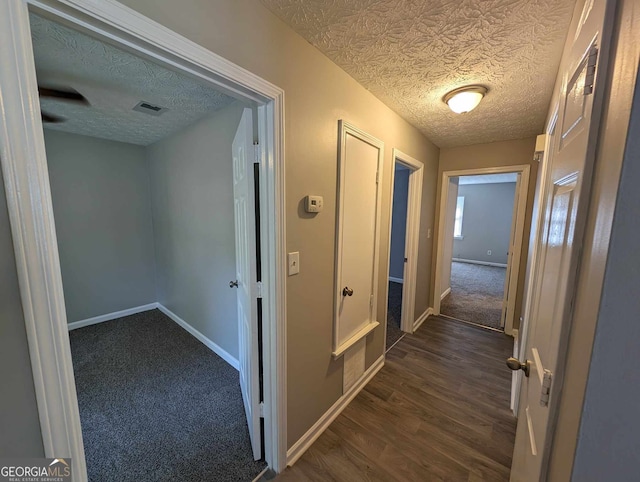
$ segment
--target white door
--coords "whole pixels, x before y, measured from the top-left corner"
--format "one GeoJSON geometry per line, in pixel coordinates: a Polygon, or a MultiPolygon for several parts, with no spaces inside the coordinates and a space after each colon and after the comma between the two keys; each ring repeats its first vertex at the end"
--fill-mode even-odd
{"type": "Polygon", "coordinates": [[[526,347],[519,360],[531,369],[529,376],[524,378],[521,389],[518,422],[511,476],[512,481],[537,481],[545,479],[552,434],[553,409],[560,390],[561,375],[558,371],[563,365],[568,330],[572,315],[572,307],[580,248],[589,199],[591,174],[600,112],[594,108],[594,96],[595,82],[604,72],[598,72],[598,64],[602,62],[597,50],[603,38],[602,32],[606,0],[586,0],[577,34],[568,36],[572,42],[560,93],[560,113],[550,151],[551,174],[542,208],[544,223],[540,245],[540,255],[536,268],[537,279],[535,288],[526,347]]]}
{"type": "Polygon", "coordinates": [[[251,109],[245,108],[232,145],[236,260],[236,280],[230,284],[237,288],[237,297],[239,332],[239,369],[240,383],[252,447],[254,459],[261,459],[261,438],[259,404],[258,320],[257,313],[257,281],[254,188],[253,171],[253,126],[251,109]]]}
{"type": "Polygon", "coordinates": [[[375,308],[377,284],[380,193],[378,187],[378,173],[381,166],[381,158],[382,142],[345,124],[341,123],[340,190],[338,224],[338,237],[336,295],[336,321],[334,347],[334,355],[338,356],[348,347],[378,325],[375,308]]]}

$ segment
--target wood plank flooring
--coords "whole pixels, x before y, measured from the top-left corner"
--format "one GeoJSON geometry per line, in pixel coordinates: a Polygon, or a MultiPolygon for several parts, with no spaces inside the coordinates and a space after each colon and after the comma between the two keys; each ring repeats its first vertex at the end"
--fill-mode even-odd
{"type": "Polygon", "coordinates": [[[275,479],[280,482],[293,481],[473,481],[508,481],[515,434],[516,421],[509,409],[511,374],[504,361],[512,354],[513,339],[505,335],[455,321],[431,316],[414,335],[405,336],[387,355],[385,366],[299,460],[275,479]]]}

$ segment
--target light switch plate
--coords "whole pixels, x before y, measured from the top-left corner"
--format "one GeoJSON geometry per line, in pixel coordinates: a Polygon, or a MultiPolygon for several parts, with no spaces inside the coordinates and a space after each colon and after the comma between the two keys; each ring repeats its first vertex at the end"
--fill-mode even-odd
{"type": "Polygon", "coordinates": [[[290,252],[292,253],[288,253],[288,274],[289,276],[298,274],[300,270],[299,265],[299,252],[290,252]]]}

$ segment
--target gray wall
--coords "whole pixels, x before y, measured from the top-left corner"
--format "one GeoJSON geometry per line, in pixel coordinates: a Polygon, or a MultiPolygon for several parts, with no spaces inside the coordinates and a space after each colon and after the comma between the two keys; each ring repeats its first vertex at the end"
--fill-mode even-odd
{"type": "Polygon", "coordinates": [[[0,170],[0,379],[2,383],[0,402],[0,457],[43,457],[44,453],[41,435],[26,334],[17,277],[11,233],[9,223],[3,179],[0,170]]]}
{"type": "Polygon", "coordinates": [[[462,227],[463,239],[454,239],[453,257],[472,260],[506,264],[508,260],[508,253],[516,183],[495,183],[491,184],[460,185],[458,196],[465,196],[464,213],[462,227]],[[492,251],[491,255],[486,254],[488,250],[492,251]]]}
{"type": "Polygon", "coordinates": [[[45,129],[45,140],[68,323],[155,302],[153,236],[148,175],[143,147],[45,129]]]}
{"type": "Polygon", "coordinates": [[[640,282],[640,257],[638,253],[640,198],[640,139],[637,134],[640,130],[640,83],[636,87],[635,97],[612,229],[603,288],[583,409],[572,477],[572,481],[583,482],[608,480],[615,481],[627,481],[638,480],[638,461],[640,457],[640,417],[637,412],[640,398],[640,371],[637,366],[636,358],[640,344],[640,298],[637,293],[640,282]]]}
{"type": "Polygon", "coordinates": [[[403,279],[404,271],[404,260],[406,240],[407,205],[410,170],[402,167],[396,167],[395,174],[392,213],[392,229],[390,251],[390,267],[389,276],[396,278],[403,279]]]}
{"type": "Polygon", "coordinates": [[[236,358],[238,357],[238,340],[236,292],[228,287],[229,281],[235,279],[235,244],[231,146],[242,112],[242,105],[236,103],[209,116],[180,132],[147,148],[147,158],[151,183],[153,219],[156,252],[158,301],[236,358]]]}

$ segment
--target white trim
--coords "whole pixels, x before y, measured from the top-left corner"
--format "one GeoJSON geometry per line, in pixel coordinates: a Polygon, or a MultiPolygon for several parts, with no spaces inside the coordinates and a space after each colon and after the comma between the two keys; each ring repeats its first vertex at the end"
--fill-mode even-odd
{"type": "Polygon", "coordinates": [[[380,325],[380,322],[374,321],[363,327],[346,340],[332,352],[333,357],[337,358],[341,356],[350,348],[380,325]]]}
{"type": "Polygon", "coordinates": [[[88,326],[120,318],[127,316],[152,310],[158,308],[158,303],[153,303],[135,307],[90,318],[74,322],[68,323],[68,329],[69,331],[88,326]]]}
{"type": "MultiPolygon", "coordinates": [[[[513,358],[519,359],[519,329],[512,329],[513,337],[513,350],[512,354],[513,358]]],[[[515,390],[511,389],[510,407],[514,415],[517,417],[517,403],[515,390]]],[[[518,379],[523,371],[519,370],[513,370],[512,373],[512,387],[518,384],[518,379]]]]}
{"type": "Polygon", "coordinates": [[[452,262],[453,261],[470,264],[481,265],[506,268],[508,265],[503,263],[499,263],[482,261],[466,259],[458,258],[452,258],[452,262]]]}
{"type": "Polygon", "coordinates": [[[265,399],[265,460],[276,473],[284,470],[286,462],[286,345],[285,241],[284,114],[284,93],[281,89],[114,0],[10,0],[0,2],[0,113],[0,154],[24,315],[45,455],[49,457],[71,457],[75,481],[84,482],[87,476],[70,350],[55,229],[29,25],[29,7],[51,19],[90,33],[128,50],[189,73],[240,99],[258,103],[258,122],[261,151],[261,245],[263,253],[263,343],[265,399]]]}
{"type": "MultiPolygon", "coordinates": [[[[544,223],[543,209],[545,205],[545,194],[549,184],[549,179],[551,171],[550,154],[552,147],[552,143],[559,112],[559,102],[554,107],[545,133],[537,137],[536,146],[544,135],[544,151],[538,156],[539,164],[539,174],[535,197],[537,203],[534,207],[529,243],[529,262],[526,273],[524,303],[520,320],[519,333],[521,333],[518,350],[524,352],[529,331],[528,327],[533,309],[533,297],[539,274],[538,266],[544,223]]],[[[520,392],[522,381],[522,376],[518,376],[512,386],[513,409],[516,416],[519,410],[520,392]]]]}
{"type": "Polygon", "coordinates": [[[188,323],[176,314],[161,304],[157,303],[157,308],[164,314],[177,324],[188,332],[202,343],[208,348],[219,356],[235,369],[239,371],[239,361],[225,350],[188,323]]]}
{"type": "Polygon", "coordinates": [[[415,332],[424,322],[428,317],[434,314],[434,311],[432,307],[429,307],[415,322],[413,325],[413,329],[412,332],[415,333],[415,332]]]}
{"type": "Polygon", "coordinates": [[[383,172],[384,148],[385,143],[346,121],[341,119],[338,123],[339,138],[338,143],[338,156],[339,160],[337,186],[338,196],[337,200],[338,212],[336,219],[335,279],[334,284],[333,356],[337,357],[380,324],[377,319],[377,306],[378,292],[377,285],[379,266],[381,213],[382,203],[382,193],[381,184],[383,172]],[[345,184],[343,178],[346,161],[346,145],[348,134],[378,149],[377,167],[376,198],[376,216],[374,232],[374,255],[373,264],[371,302],[371,318],[368,323],[358,329],[356,333],[345,340],[340,340],[338,325],[340,318],[340,305],[342,298],[342,259],[343,243],[344,201],[345,184]]]}
{"type": "MultiPolygon", "coordinates": [[[[388,258],[386,267],[388,279],[403,284],[402,295],[402,303],[400,327],[405,333],[412,333],[414,329],[416,282],[418,268],[417,263],[419,243],[421,209],[422,201],[423,179],[424,167],[423,163],[393,147],[392,152],[392,159],[390,189],[390,199],[393,201],[396,164],[400,164],[410,170],[409,178],[405,242],[405,255],[407,260],[404,264],[404,271],[402,279],[389,276],[390,264],[392,229],[393,214],[391,209],[389,215],[388,238],[388,258]]],[[[385,323],[384,334],[386,339],[387,324],[385,323]]],[[[386,299],[388,304],[388,287],[387,285],[386,299]]]]}
{"type": "Polygon", "coordinates": [[[320,436],[369,382],[383,367],[385,359],[383,355],[373,363],[356,383],[333,404],[316,422],[287,452],[287,465],[292,466],[320,436]]]}
{"type": "Polygon", "coordinates": [[[442,302],[451,292],[451,287],[449,287],[442,293],[440,298],[442,302]]]}
{"type": "MultiPolygon", "coordinates": [[[[486,168],[444,171],[441,178],[438,220],[438,234],[436,248],[435,279],[433,287],[434,312],[437,316],[440,312],[441,299],[438,294],[441,293],[442,275],[441,273],[444,249],[444,228],[447,212],[447,203],[450,178],[469,175],[490,174],[513,172],[520,173],[520,186],[519,190],[515,231],[515,241],[511,243],[515,246],[513,252],[509,257],[509,263],[507,269],[509,273],[509,288],[508,292],[514,295],[507,298],[506,317],[504,331],[508,336],[512,334],[514,319],[516,294],[525,222],[525,216],[529,185],[530,166],[527,164],[486,168]]],[[[507,289],[504,294],[507,296],[507,289]]]]}

